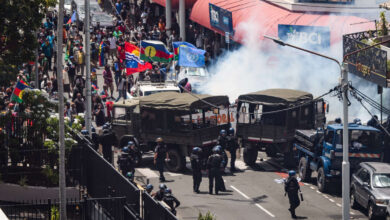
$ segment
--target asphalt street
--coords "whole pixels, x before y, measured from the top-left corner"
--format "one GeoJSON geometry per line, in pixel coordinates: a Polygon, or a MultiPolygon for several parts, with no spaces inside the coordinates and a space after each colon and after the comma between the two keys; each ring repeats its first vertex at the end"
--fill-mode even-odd
{"type": "MultiPolygon", "coordinates": [[[[225,185],[229,192],[221,192],[220,195],[208,195],[208,178],[204,174],[200,189],[201,193],[197,194],[192,192],[192,178],[189,161],[187,161],[187,170],[183,173],[174,173],[166,172],[165,176],[167,180],[166,185],[173,190],[173,194],[181,201],[181,206],[177,209],[179,219],[197,219],[199,213],[205,213],[209,211],[219,219],[224,220],[235,220],[240,219],[244,220],[261,219],[291,219],[288,209],[289,207],[288,198],[284,196],[284,191],[283,184],[279,181],[286,176],[286,170],[279,166],[277,161],[266,157],[260,153],[259,157],[264,156],[264,161],[258,160],[256,166],[252,167],[247,167],[241,159],[236,160],[236,166],[242,171],[233,174],[227,173],[224,177],[225,185]]],[[[329,194],[324,194],[318,191],[315,183],[300,183],[304,199],[296,211],[300,219],[341,219],[341,193],[335,190],[329,194]]],[[[142,166],[136,169],[136,179],[144,184],[148,181],[154,185],[156,191],[159,184],[158,173],[153,167],[151,155],[146,155],[145,159],[142,166]]],[[[367,219],[363,210],[351,210],[351,219],[367,219]]],[[[335,186],[335,188],[341,188],[341,186],[335,186]]]]}

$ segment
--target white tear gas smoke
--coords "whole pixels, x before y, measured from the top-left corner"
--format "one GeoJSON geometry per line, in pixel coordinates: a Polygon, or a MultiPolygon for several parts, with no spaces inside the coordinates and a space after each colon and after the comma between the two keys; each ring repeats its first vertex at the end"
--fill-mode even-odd
{"type": "MultiPolygon", "coordinates": [[[[340,78],[340,70],[335,62],[288,47],[275,46],[273,41],[265,39],[259,41],[259,37],[262,32],[261,27],[254,22],[248,22],[239,24],[237,30],[244,33],[243,45],[237,50],[225,53],[222,57],[217,60],[215,64],[210,67],[211,78],[208,82],[204,84],[200,90],[204,93],[219,95],[228,95],[232,103],[240,94],[273,88],[284,88],[295,89],[305,91],[312,93],[314,97],[321,95],[338,85],[340,78]],[[274,49],[264,50],[264,46],[274,49]]],[[[379,95],[377,95],[377,86],[349,74],[349,78],[357,88],[379,102],[379,95]]],[[[349,109],[350,121],[355,118],[359,118],[364,122],[370,119],[369,115],[354,98],[350,97],[352,104],[349,109]]],[[[333,120],[337,117],[342,117],[342,104],[337,97],[328,96],[324,99],[330,102],[330,112],[327,116],[328,120],[333,120]]],[[[342,60],[342,41],[336,45],[332,45],[330,51],[318,51],[331,56],[342,60]]],[[[379,112],[372,110],[374,114],[379,114],[379,112]]],[[[383,97],[388,97],[385,93],[383,97]]]]}

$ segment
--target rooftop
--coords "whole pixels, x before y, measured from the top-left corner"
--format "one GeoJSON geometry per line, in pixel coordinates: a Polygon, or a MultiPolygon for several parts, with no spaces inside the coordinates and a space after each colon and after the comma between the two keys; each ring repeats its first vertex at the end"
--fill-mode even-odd
{"type": "Polygon", "coordinates": [[[390,173],[390,164],[381,162],[364,162],[361,164],[364,164],[372,168],[373,170],[374,168],[374,173],[390,173]]]}

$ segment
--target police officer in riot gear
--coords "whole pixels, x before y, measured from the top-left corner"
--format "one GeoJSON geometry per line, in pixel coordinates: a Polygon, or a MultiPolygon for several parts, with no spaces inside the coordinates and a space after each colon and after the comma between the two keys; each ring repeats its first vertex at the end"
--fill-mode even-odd
{"type": "Polygon", "coordinates": [[[230,128],[229,130],[229,134],[227,138],[227,149],[229,152],[231,156],[230,166],[230,170],[233,174],[234,171],[236,171],[235,164],[236,156],[236,152],[238,148],[238,144],[237,139],[235,136],[235,132],[234,128],[230,128]]]}
{"type": "Polygon", "coordinates": [[[152,184],[147,184],[147,185],[145,189],[146,192],[150,195],[152,195],[153,188],[154,188],[152,184]]]}
{"type": "Polygon", "coordinates": [[[199,193],[199,189],[201,181],[202,181],[202,175],[201,171],[202,167],[202,160],[201,156],[202,152],[202,149],[198,147],[194,147],[193,149],[190,157],[192,170],[193,174],[193,191],[197,193],[199,193]]]}
{"type": "Polygon", "coordinates": [[[135,171],[134,166],[134,162],[132,158],[129,153],[129,149],[127,146],[123,148],[120,156],[119,157],[117,162],[120,170],[121,170],[122,175],[126,176],[128,172],[134,173],[135,171]]]}
{"type": "Polygon", "coordinates": [[[162,184],[159,185],[159,191],[158,191],[153,195],[154,199],[159,200],[157,201],[162,201],[165,195],[165,191],[167,188],[167,186],[166,185],[162,183],[162,184]]]}
{"type": "Polygon", "coordinates": [[[221,166],[223,158],[220,154],[222,149],[221,146],[216,146],[212,149],[213,153],[208,159],[207,164],[207,165],[209,177],[209,194],[212,194],[213,190],[214,181],[215,179],[215,192],[217,195],[220,190],[221,186],[220,185],[220,179],[222,179],[221,172],[221,166]]]}
{"type": "Polygon", "coordinates": [[[105,124],[104,124],[102,128],[103,128],[103,134],[99,137],[99,141],[103,148],[103,157],[110,163],[112,163],[112,146],[115,145],[116,140],[117,140],[114,133],[111,131],[109,125],[105,124]]]}
{"type": "MultiPolygon", "coordinates": [[[[228,141],[226,130],[222,129],[220,132],[220,135],[218,136],[217,143],[221,148],[221,152],[220,153],[223,158],[223,167],[225,168],[228,162],[228,159],[225,150],[227,149],[228,141]]],[[[223,171],[224,173],[224,170],[223,171]]]]}
{"type": "Polygon", "coordinates": [[[163,143],[163,139],[160,137],[159,136],[156,140],[157,145],[156,146],[154,152],[155,152],[154,157],[154,163],[159,172],[160,176],[159,180],[161,181],[159,182],[165,182],[165,178],[163,173],[164,171],[164,163],[165,159],[168,163],[169,159],[169,155],[168,154],[166,145],[163,143]]]}
{"type": "Polygon", "coordinates": [[[177,198],[172,195],[172,190],[168,188],[165,190],[165,194],[163,198],[163,201],[170,207],[172,214],[176,215],[176,208],[180,206],[180,202],[177,199],[177,198]]]}
{"type": "Polygon", "coordinates": [[[97,132],[96,134],[96,130],[92,125],[91,128],[91,133],[93,146],[96,151],[98,151],[99,145],[99,138],[97,132]]]}
{"type": "Polygon", "coordinates": [[[300,188],[297,180],[295,176],[296,176],[296,172],[292,170],[291,170],[288,172],[289,176],[285,183],[285,193],[287,193],[289,200],[290,206],[289,210],[291,214],[291,217],[295,219],[297,217],[295,213],[295,209],[300,205],[300,199],[299,201],[298,191],[300,191],[300,188]]]}

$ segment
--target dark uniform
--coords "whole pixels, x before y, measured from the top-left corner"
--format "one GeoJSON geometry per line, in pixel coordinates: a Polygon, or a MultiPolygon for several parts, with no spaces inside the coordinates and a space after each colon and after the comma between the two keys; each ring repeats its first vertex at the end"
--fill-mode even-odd
{"type": "Polygon", "coordinates": [[[222,149],[221,151],[221,155],[223,159],[222,163],[222,167],[224,168],[226,167],[228,162],[228,158],[226,153],[225,150],[227,149],[228,145],[228,140],[227,136],[225,136],[219,135],[217,141],[217,145],[220,145],[222,149]]]}
{"type": "Polygon", "coordinates": [[[192,153],[190,157],[192,170],[193,172],[193,191],[199,193],[199,190],[200,184],[202,180],[202,175],[201,171],[202,167],[202,161],[200,156],[196,154],[192,153]]]}
{"type": "Polygon", "coordinates": [[[110,163],[112,163],[112,146],[115,145],[116,138],[115,137],[114,133],[113,133],[107,129],[104,129],[99,141],[102,145],[103,149],[103,157],[110,163]]]}
{"type": "Polygon", "coordinates": [[[161,190],[161,189],[155,193],[154,198],[155,199],[159,201],[162,201],[165,195],[165,189],[161,190]]]}
{"type": "Polygon", "coordinates": [[[227,150],[228,150],[231,156],[230,167],[231,172],[234,172],[236,170],[235,168],[236,152],[238,148],[238,145],[237,138],[236,138],[233,136],[228,136],[227,150]]]}
{"type": "Polygon", "coordinates": [[[220,184],[220,179],[222,179],[221,172],[221,166],[223,158],[219,154],[215,153],[209,157],[207,164],[209,171],[209,194],[212,194],[213,190],[214,181],[215,179],[215,193],[217,194],[221,187],[220,184]]]}
{"type": "Polygon", "coordinates": [[[164,169],[164,161],[166,157],[167,149],[165,145],[163,144],[157,144],[157,145],[154,152],[157,154],[156,159],[156,167],[159,172],[160,176],[159,180],[163,182],[164,180],[165,182],[165,178],[163,173],[164,169]]]}
{"type": "Polygon", "coordinates": [[[172,214],[176,215],[176,208],[180,206],[180,202],[177,199],[177,198],[172,195],[173,194],[168,193],[163,197],[163,201],[170,207],[172,214]]]}
{"type": "Polygon", "coordinates": [[[135,169],[133,158],[127,153],[122,152],[120,156],[119,157],[117,162],[120,169],[123,175],[126,176],[127,173],[130,172],[134,173],[135,169]]]}
{"type": "Polygon", "coordinates": [[[290,206],[289,210],[293,218],[296,218],[295,211],[295,210],[300,204],[299,195],[298,197],[298,192],[300,189],[297,179],[293,176],[290,176],[285,183],[285,192],[287,193],[289,200],[290,206]]]}
{"type": "Polygon", "coordinates": [[[99,138],[97,134],[97,133],[92,131],[92,136],[91,134],[92,138],[93,148],[97,151],[99,147],[99,138]]]}

